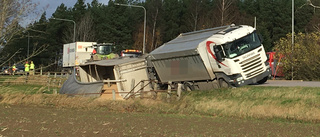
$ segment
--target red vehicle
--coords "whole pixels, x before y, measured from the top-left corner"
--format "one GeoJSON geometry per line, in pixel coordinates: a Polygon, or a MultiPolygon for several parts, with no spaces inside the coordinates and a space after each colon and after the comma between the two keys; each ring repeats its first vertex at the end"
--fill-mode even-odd
{"type": "Polygon", "coordinates": [[[281,60],[283,57],[283,55],[280,55],[280,57],[276,58],[276,52],[267,52],[268,61],[271,69],[272,70],[272,74],[271,74],[274,78],[277,77],[282,77],[284,76],[281,64],[281,60]]]}

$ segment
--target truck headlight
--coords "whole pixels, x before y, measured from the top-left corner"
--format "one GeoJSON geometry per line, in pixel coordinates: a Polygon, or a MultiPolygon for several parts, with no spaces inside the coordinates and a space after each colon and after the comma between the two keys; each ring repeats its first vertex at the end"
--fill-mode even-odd
{"type": "Polygon", "coordinates": [[[243,80],[243,77],[239,77],[235,80],[238,82],[243,80]]]}

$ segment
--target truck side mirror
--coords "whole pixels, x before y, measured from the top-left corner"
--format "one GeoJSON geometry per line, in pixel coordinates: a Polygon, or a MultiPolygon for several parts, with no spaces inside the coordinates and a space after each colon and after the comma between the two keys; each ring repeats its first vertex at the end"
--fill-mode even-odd
{"type": "Polygon", "coordinates": [[[221,54],[221,52],[217,54],[216,55],[218,61],[222,61],[223,60],[221,54]]]}
{"type": "Polygon", "coordinates": [[[221,45],[217,45],[219,46],[214,46],[214,51],[218,61],[223,61],[222,54],[222,50],[221,45]]]}

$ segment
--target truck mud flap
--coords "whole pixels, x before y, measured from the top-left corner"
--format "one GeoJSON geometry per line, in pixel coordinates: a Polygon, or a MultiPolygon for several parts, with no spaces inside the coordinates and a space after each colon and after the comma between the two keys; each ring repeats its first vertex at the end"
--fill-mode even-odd
{"type": "Polygon", "coordinates": [[[75,71],[73,71],[72,75],[70,75],[68,79],[64,83],[59,92],[61,94],[66,94],[70,96],[83,96],[98,97],[101,95],[103,84],[104,84],[103,81],[100,81],[88,83],[84,83],[77,80],[75,75],[75,71]]]}

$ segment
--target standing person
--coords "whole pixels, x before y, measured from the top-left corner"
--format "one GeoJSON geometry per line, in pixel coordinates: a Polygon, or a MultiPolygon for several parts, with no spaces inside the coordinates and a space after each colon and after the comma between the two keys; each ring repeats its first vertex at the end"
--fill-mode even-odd
{"type": "Polygon", "coordinates": [[[33,62],[34,61],[31,61],[30,66],[30,75],[34,75],[35,73],[35,69],[34,71],[35,66],[33,62]]]}
{"type": "Polygon", "coordinates": [[[25,73],[28,77],[29,73],[30,67],[29,69],[30,66],[28,62],[29,61],[26,61],[25,66],[25,73]]]}
{"type": "Polygon", "coordinates": [[[12,75],[14,75],[16,70],[16,68],[15,63],[12,67],[12,75]]]}

